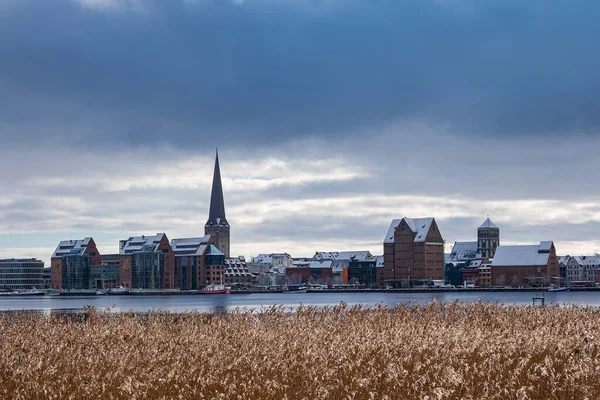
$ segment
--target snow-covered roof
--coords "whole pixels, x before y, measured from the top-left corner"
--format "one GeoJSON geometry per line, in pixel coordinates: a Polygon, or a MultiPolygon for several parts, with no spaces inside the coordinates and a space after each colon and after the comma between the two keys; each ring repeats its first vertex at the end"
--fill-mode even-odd
{"type": "Polygon", "coordinates": [[[384,266],[384,256],[375,256],[376,266],[376,268],[383,268],[384,266]]]}
{"type": "Polygon", "coordinates": [[[371,260],[373,257],[370,251],[344,251],[340,252],[317,252],[313,258],[313,260],[318,260],[347,261],[353,260],[358,261],[362,261],[371,260]]]}
{"type": "Polygon", "coordinates": [[[331,260],[325,260],[321,261],[315,260],[311,262],[309,266],[311,268],[332,268],[333,261],[331,260]]]}
{"type": "Polygon", "coordinates": [[[498,226],[493,223],[488,217],[479,227],[479,229],[486,228],[498,228],[498,226]]]}
{"type": "MultiPolygon", "coordinates": [[[[426,218],[404,218],[409,228],[415,235],[414,242],[424,242],[430,229],[434,219],[430,217],[426,218]]],[[[394,243],[394,234],[396,229],[401,223],[402,219],[394,219],[390,225],[386,236],[383,243],[394,243]]]]}
{"type": "Polygon", "coordinates": [[[559,263],[562,264],[567,264],[570,258],[570,256],[566,255],[568,256],[559,256],[558,259],[559,263]]]}
{"type": "Polygon", "coordinates": [[[194,255],[199,256],[203,254],[208,245],[208,243],[211,237],[210,235],[205,235],[204,237],[188,238],[183,238],[175,239],[171,240],[171,246],[176,256],[181,256],[194,255]]]}
{"type": "Polygon", "coordinates": [[[142,251],[147,252],[155,252],[162,238],[166,234],[162,233],[158,233],[153,236],[146,236],[144,235],[136,237],[131,237],[127,239],[123,248],[120,254],[123,255],[131,254],[133,253],[142,251]]]}
{"type": "Polygon", "coordinates": [[[538,245],[504,246],[499,246],[496,250],[492,264],[492,266],[542,266],[547,264],[550,254],[544,250],[546,248],[543,241],[538,245]]]}
{"type": "Polygon", "coordinates": [[[209,246],[208,244],[208,249],[206,253],[207,255],[211,255],[222,256],[224,255],[215,245],[211,244],[209,246]]]}
{"type": "Polygon", "coordinates": [[[52,256],[52,258],[56,258],[61,257],[67,255],[83,255],[92,237],[87,237],[82,240],[66,240],[60,242],[52,256]]]}
{"type": "Polygon", "coordinates": [[[259,254],[259,255],[253,258],[253,262],[257,263],[266,264],[272,264],[273,260],[272,255],[270,254],[259,254]]]}
{"type": "Polygon", "coordinates": [[[553,244],[553,242],[551,241],[542,241],[540,244],[540,250],[543,251],[550,251],[553,244]]]}
{"type": "Polygon", "coordinates": [[[596,256],[574,256],[575,259],[578,264],[582,266],[598,266],[600,263],[600,258],[596,256]]]}
{"type": "Polygon", "coordinates": [[[462,242],[456,241],[452,247],[451,256],[454,259],[460,260],[463,259],[467,259],[476,257],[478,248],[477,241],[468,241],[462,242]]]}

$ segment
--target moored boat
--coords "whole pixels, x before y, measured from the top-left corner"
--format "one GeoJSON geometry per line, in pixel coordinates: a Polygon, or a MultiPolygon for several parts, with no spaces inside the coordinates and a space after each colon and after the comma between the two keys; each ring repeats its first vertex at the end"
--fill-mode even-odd
{"type": "Polygon", "coordinates": [[[106,295],[130,295],[130,289],[125,287],[122,287],[121,285],[121,287],[109,289],[110,290],[106,291],[106,295]]]}
{"type": "Polygon", "coordinates": [[[552,286],[547,288],[548,292],[554,292],[569,291],[569,288],[565,287],[556,287],[552,286]]]}
{"type": "Polygon", "coordinates": [[[198,290],[198,294],[229,294],[231,290],[231,287],[226,286],[222,285],[207,285],[202,289],[198,290]]]}
{"type": "Polygon", "coordinates": [[[5,297],[12,297],[31,296],[41,296],[45,294],[45,292],[43,291],[33,289],[33,290],[20,291],[0,292],[0,296],[5,297]]]}
{"type": "Polygon", "coordinates": [[[284,290],[284,293],[306,293],[308,289],[306,286],[300,285],[288,285],[286,290],[284,290]]]}

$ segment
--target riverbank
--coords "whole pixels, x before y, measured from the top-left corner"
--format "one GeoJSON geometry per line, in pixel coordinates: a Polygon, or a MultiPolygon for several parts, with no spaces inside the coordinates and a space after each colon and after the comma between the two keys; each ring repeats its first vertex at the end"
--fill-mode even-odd
{"type": "MultiPolygon", "coordinates": [[[[342,288],[320,289],[308,289],[305,293],[399,293],[489,293],[532,292],[547,291],[547,289],[525,288],[461,288],[463,287],[453,288],[434,287],[430,288],[414,288],[396,289],[342,288]]],[[[151,290],[135,290],[122,294],[129,296],[180,296],[199,295],[198,290],[166,290],[155,289],[151,290]]],[[[73,290],[57,292],[51,290],[46,296],[91,296],[100,295],[94,290],[88,290],[82,291],[73,290]]],[[[281,289],[276,290],[258,289],[249,289],[245,290],[233,289],[230,294],[279,294],[287,292],[281,289]]],[[[600,288],[596,287],[576,287],[574,288],[569,288],[569,291],[578,292],[600,292],[600,288]]]]}
{"type": "Polygon", "coordinates": [[[490,399],[535,399],[598,398],[600,394],[600,309],[579,306],[534,308],[530,307],[458,302],[447,304],[434,303],[370,309],[342,305],[325,309],[300,307],[294,314],[275,307],[261,313],[237,312],[214,315],[193,313],[110,314],[91,310],[86,317],[46,317],[29,314],[0,315],[0,399],[86,398],[123,399],[137,398],[158,399],[174,398],[187,399],[217,398],[262,399],[344,398],[433,399],[485,398],[490,399]]]}

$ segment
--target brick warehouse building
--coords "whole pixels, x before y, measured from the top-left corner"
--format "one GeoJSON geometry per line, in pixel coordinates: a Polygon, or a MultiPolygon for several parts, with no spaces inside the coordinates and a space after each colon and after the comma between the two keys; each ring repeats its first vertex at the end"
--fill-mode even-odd
{"type": "Polygon", "coordinates": [[[92,237],[87,237],[82,240],[69,240],[61,241],[57,247],[51,258],[51,281],[50,286],[54,289],[89,289],[90,285],[91,267],[101,265],[101,256],[92,237]]]}
{"type": "Polygon", "coordinates": [[[444,280],[444,241],[434,218],[404,218],[393,220],[390,226],[383,243],[384,251],[384,281],[395,286],[408,285],[417,280],[444,280]]]}
{"type": "Polygon", "coordinates": [[[130,237],[129,239],[121,241],[120,246],[120,281],[121,285],[128,288],[155,289],[171,289],[175,288],[174,270],[175,259],[174,254],[167,237],[164,233],[159,233],[153,236],[130,237]]]}
{"type": "Polygon", "coordinates": [[[544,241],[537,245],[505,246],[499,246],[496,251],[491,267],[492,285],[499,286],[545,286],[552,283],[558,283],[560,278],[559,269],[559,265],[554,244],[552,241],[544,241]]]}

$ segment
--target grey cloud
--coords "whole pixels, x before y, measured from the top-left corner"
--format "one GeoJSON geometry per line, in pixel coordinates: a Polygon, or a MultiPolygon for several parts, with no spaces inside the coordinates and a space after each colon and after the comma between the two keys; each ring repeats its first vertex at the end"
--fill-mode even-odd
{"type": "MultiPolygon", "coordinates": [[[[0,16],[0,73],[8,90],[0,99],[9,133],[34,122],[57,124],[79,145],[138,145],[166,142],[188,149],[219,142],[234,146],[273,143],[306,136],[333,138],[385,126],[399,120],[444,124],[455,135],[483,135],[487,137],[556,134],[596,134],[600,125],[600,103],[595,95],[600,85],[595,37],[599,34],[594,16],[600,8],[596,2],[586,1],[575,8],[568,2],[514,1],[349,1],[322,5],[310,2],[293,3],[247,2],[241,6],[226,2],[147,2],[150,12],[95,12],[65,0],[17,6],[0,16]]],[[[33,129],[22,135],[9,135],[9,141],[32,140],[44,134],[33,129]]]]}

